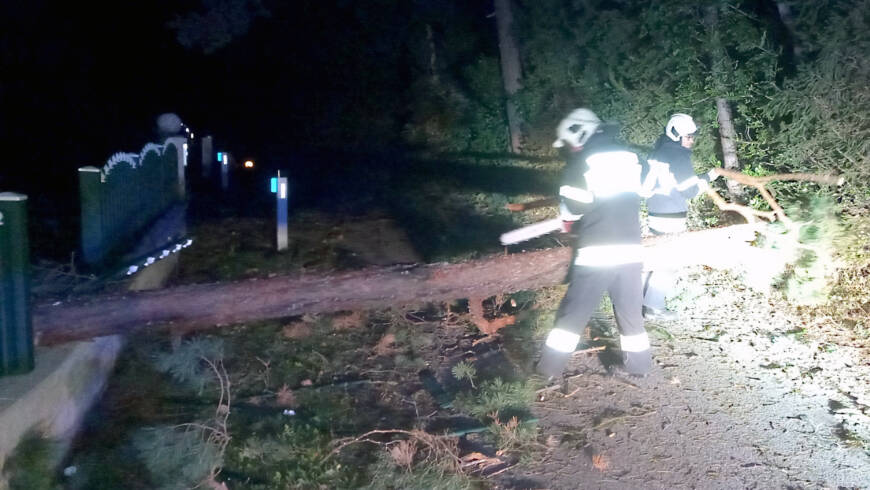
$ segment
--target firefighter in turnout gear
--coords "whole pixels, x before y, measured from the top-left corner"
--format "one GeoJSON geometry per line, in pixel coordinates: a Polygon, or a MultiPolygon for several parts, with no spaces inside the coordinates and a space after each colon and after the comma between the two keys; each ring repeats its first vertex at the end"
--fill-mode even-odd
{"type": "Polygon", "coordinates": [[[624,368],[629,374],[644,375],[652,368],[649,338],[643,326],[641,273],[642,269],[641,233],[639,217],[642,169],[638,156],[616,142],[615,138],[594,113],[586,109],[577,109],[562,121],[557,129],[557,140],[552,146],[561,148],[568,145],[571,150],[559,192],[565,219],[576,219],[577,249],[572,267],[570,284],[558,310],[554,327],[547,337],[537,369],[542,376],[549,377],[559,376],[585,332],[587,322],[599,305],[603,293],[607,292],[611,299],[620,337],[624,368]]]}
{"type": "MultiPolygon", "coordinates": [[[[715,169],[706,174],[696,175],[691,159],[695,135],[697,127],[690,115],[678,113],[671,116],[666,126],[664,134],[660,136],[648,158],[649,171],[643,184],[652,188],[652,195],[647,199],[648,217],[648,225],[651,233],[657,235],[679,233],[686,231],[686,219],[689,201],[706,190],[710,181],[719,176],[715,169]]],[[[661,269],[654,271],[644,271],[644,315],[648,318],[674,319],[676,315],[666,309],[666,298],[673,285],[673,271],[661,269]]]]}

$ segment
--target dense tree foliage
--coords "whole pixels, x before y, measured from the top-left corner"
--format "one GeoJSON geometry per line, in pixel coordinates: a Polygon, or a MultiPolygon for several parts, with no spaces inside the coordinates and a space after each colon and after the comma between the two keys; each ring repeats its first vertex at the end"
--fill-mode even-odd
{"type": "MultiPolygon", "coordinates": [[[[538,89],[528,91],[526,108],[541,125],[558,118],[573,106],[580,104],[593,108],[606,119],[619,122],[628,141],[640,145],[650,145],[661,132],[669,114],[677,111],[693,114],[706,136],[715,135],[716,108],[713,96],[725,96],[743,108],[759,97],[759,88],[771,83],[776,74],[777,57],[764,34],[764,24],[738,8],[724,9],[717,26],[704,25],[705,6],[683,2],[629,2],[581,2],[570,8],[556,1],[530,3],[528,20],[530,79],[538,89]],[[713,56],[716,42],[721,44],[728,56],[713,56]],[[535,20],[547,16],[551,21],[540,23],[535,20]],[[539,51],[547,52],[545,57],[534,56],[539,51]]],[[[709,165],[716,160],[713,137],[699,139],[695,157],[709,165]]]]}
{"type": "MultiPolygon", "coordinates": [[[[862,207],[870,201],[864,181],[868,175],[868,88],[869,0],[827,0],[816,2],[717,0],[686,2],[675,0],[513,0],[514,30],[522,58],[523,87],[516,98],[525,127],[524,152],[548,155],[553,127],[564,114],[579,105],[590,107],[606,119],[620,124],[626,141],[647,149],[661,132],[669,114],[682,111],[693,115],[703,129],[694,153],[700,168],[721,165],[723,155],[718,132],[716,99],[729,101],[737,134],[737,151],[744,171],[755,174],[790,171],[843,172],[849,180],[836,197],[844,205],[862,207]]],[[[289,65],[305,64],[308,83],[288,85],[301,93],[284,97],[294,122],[301,122],[298,137],[306,141],[341,141],[350,147],[383,147],[402,143],[447,151],[503,151],[507,146],[507,121],[500,69],[495,10],[492,1],[464,2],[449,0],[402,2],[303,2],[302,6],[288,7],[272,1],[209,0],[171,24],[184,44],[213,52],[235,39],[224,54],[232,58],[248,56],[253,45],[280,44],[266,72],[291,73],[289,65]],[[316,27],[288,34],[285,27],[301,15],[316,27]],[[259,33],[245,34],[257,18],[259,33]]],[[[806,188],[795,184],[778,188],[786,198],[806,188]]]]}
{"type": "MultiPolygon", "coordinates": [[[[588,106],[608,120],[620,123],[625,140],[642,148],[650,146],[662,130],[669,113],[691,113],[703,128],[694,153],[699,167],[721,166],[722,152],[718,137],[716,98],[726,98],[733,109],[738,151],[744,171],[754,174],[807,171],[844,173],[848,184],[836,191],[838,202],[849,207],[865,207],[870,201],[866,183],[868,176],[868,56],[870,52],[870,3],[866,0],[835,0],[778,5],[772,1],[752,2],[725,0],[698,2],[630,0],[516,1],[515,14],[523,59],[524,87],[519,96],[523,116],[529,127],[525,150],[532,153],[548,153],[555,122],[574,107],[588,106]]],[[[465,117],[452,117],[436,131],[426,133],[452,148],[500,150],[505,118],[496,102],[501,95],[495,58],[483,57],[460,73],[465,86],[478,88],[471,101],[488,103],[441,104],[441,111],[460,111],[465,117]],[[469,126],[484,113],[489,127],[469,126]]],[[[780,197],[796,199],[808,189],[804,184],[779,185],[780,197]]],[[[417,109],[433,99],[425,97],[412,100],[417,109]]]]}
{"type": "Polygon", "coordinates": [[[771,89],[757,109],[758,145],[758,167],[763,170],[784,171],[840,172],[847,176],[846,184],[836,195],[845,209],[856,211],[870,204],[870,120],[870,58],[870,0],[807,2],[796,14],[796,31],[803,55],[797,65],[795,74],[771,89]]]}

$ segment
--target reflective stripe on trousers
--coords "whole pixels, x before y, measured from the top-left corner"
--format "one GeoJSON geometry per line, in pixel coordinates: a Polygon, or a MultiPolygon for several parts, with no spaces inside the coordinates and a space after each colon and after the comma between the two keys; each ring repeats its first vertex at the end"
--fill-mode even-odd
{"type": "Polygon", "coordinates": [[[580,335],[560,328],[553,328],[549,334],[545,342],[545,345],[550,348],[559,352],[571,353],[575,350],[580,340],[580,335]]]}
{"type": "Polygon", "coordinates": [[[620,335],[620,348],[625,352],[642,352],[650,349],[648,334],[644,331],[643,333],[631,335],[620,335]]]}
{"type": "Polygon", "coordinates": [[[623,352],[627,370],[631,367],[636,370],[650,367],[651,361],[648,337],[643,326],[642,311],[641,263],[633,263],[609,267],[573,267],[572,272],[571,283],[559,307],[555,327],[547,338],[538,367],[540,373],[549,376],[555,376],[561,373],[584,333],[587,323],[598,307],[604,291],[610,295],[617,326],[625,349],[631,349],[635,352],[623,352]]]}

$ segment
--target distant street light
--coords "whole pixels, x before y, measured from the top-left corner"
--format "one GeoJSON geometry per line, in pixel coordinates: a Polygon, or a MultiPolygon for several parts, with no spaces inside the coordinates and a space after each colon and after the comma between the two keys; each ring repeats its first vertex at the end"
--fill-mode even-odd
{"type": "Polygon", "coordinates": [[[247,168],[254,168],[254,162],[250,160],[248,160],[244,162],[244,167],[247,168]]]}

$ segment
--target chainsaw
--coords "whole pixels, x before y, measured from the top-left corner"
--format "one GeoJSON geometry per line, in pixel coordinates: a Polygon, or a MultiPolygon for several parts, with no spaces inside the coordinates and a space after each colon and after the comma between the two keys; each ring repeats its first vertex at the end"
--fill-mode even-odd
{"type": "Polygon", "coordinates": [[[555,218],[528,225],[505,233],[500,236],[501,244],[506,246],[522,242],[557,231],[563,230],[563,222],[562,218],[555,218]]]}
{"type": "MultiPolygon", "coordinates": [[[[506,246],[530,240],[556,231],[560,231],[564,229],[563,219],[561,217],[543,221],[522,227],[505,233],[500,236],[500,241],[502,245],[506,246]]],[[[511,203],[506,206],[507,209],[513,212],[523,211],[536,208],[558,205],[559,201],[558,198],[547,198],[525,203],[511,203]]]]}

